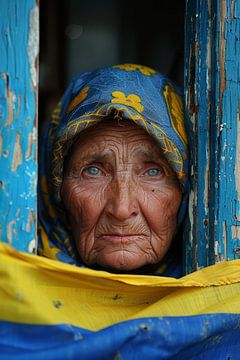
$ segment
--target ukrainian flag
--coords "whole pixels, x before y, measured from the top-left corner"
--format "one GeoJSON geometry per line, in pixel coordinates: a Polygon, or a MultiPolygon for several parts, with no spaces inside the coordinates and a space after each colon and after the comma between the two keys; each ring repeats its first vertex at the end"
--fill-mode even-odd
{"type": "Polygon", "coordinates": [[[19,252],[4,244],[0,244],[0,360],[23,359],[81,359],[86,360],[119,359],[172,359],[183,360],[188,359],[240,360],[240,259],[214,265],[179,279],[153,276],[111,274],[107,272],[81,268],[41,257],[19,252]]]}

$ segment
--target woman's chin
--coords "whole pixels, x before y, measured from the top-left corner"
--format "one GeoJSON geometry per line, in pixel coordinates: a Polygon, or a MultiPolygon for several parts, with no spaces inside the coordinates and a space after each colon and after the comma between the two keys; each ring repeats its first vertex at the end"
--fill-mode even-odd
{"type": "Polygon", "coordinates": [[[102,254],[97,259],[96,264],[107,270],[112,270],[120,272],[123,271],[123,272],[132,271],[136,270],[147,264],[146,260],[142,254],[141,255],[143,256],[136,255],[135,253],[125,252],[112,252],[114,253],[102,254]]]}

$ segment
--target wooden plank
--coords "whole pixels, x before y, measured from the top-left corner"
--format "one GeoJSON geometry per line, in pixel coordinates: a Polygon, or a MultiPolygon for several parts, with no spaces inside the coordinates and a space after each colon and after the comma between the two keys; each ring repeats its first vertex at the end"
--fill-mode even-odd
{"type": "Polygon", "coordinates": [[[185,235],[185,267],[187,273],[220,261],[229,260],[239,258],[240,248],[240,188],[239,184],[240,172],[240,139],[239,113],[240,79],[240,40],[239,36],[240,22],[240,0],[187,0],[186,4],[185,49],[185,98],[188,117],[188,128],[192,153],[192,166],[191,173],[192,189],[190,195],[188,225],[185,235]]]}
{"type": "Polygon", "coordinates": [[[34,252],[36,248],[36,196],[37,174],[37,114],[38,78],[39,24],[38,5],[35,0],[0,0],[0,49],[1,53],[0,60],[0,241],[7,242],[20,250],[34,252]]]}
{"type": "Polygon", "coordinates": [[[216,133],[218,140],[218,145],[214,151],[218,150],[217,168],[215,180],[218,185],[217,198],[215,193],[215,201],[218,205],[214,220],[214,226],[213,233],[215,236],[215,262],[239,258],[240,240],[240,120],[239,116],[240,96],[240,0],[224,0],[214,4],[217,15],[215,19],[214,27],[218,45],[214,50],[214,54],[218,68],[217,77],[214,92],[216,99],[216,118],[218,122],[218,127],[216,133]]]}
{"type": "Polygon", "coordinates": [[[209,125],[210,121],[209,98],[210,89],[209,64],[209,59],[210,45],[208,41],[210,32],[210,18],[208,5],[208,1],[194,1],[190,0],[186,2],[185,35],[185,92],[186,112],[189,116],[188,120],[189,146],[191,149],[191,190],[189,200],[189,221],[185,235],[185,265],[187,273],[208,265],[209,251],[209,226],[208,228],[209,214],[208,202],[209,194],[208,188],[209,176],[209,125]]]}

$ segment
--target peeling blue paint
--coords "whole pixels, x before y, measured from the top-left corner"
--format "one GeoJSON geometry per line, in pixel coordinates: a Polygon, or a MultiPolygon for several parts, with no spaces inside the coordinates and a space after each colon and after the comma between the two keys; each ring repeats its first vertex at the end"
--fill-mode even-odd
{"type": "Polygon", "coordinates": [[[0,0],[0,47],[1,51],[0,64],[0,241],[6,242],[23,251],[33,251],[36,246],[32,245],[36,238],[36,185],[37,177],[36,150],[37,86],[37,76],[33,71],[33,65],[37,73],[35,62],[38,50],[38,7],[35,0],[12,1],[0,0]]]}
{"type": "MultiPolygon", "coordinates": [[[[225,261],[240,257],[236,250],[240,245],[240,195],[239,191],[240,173],[240,169],[237,164],[239,155],[236,151],[240,151],[239,145],[240,139],[239,111],[240,111],[240,20],[240,1],[236,0],[225,0],[225,7],[226,15],[223,30],[223,35],[226,40],[225,54],[224,73],[218,76],[225,76],[225,86],[222,96],[222,114],[219,120],[222,125],[222,130],[219,135],[219,151],[221,155],[221,159],[219,159],[219,195],[218,218],[219,219],[216,226],[216,240],[218,241],[220,250],[218,256],[222,257],[225,261]],[[226,236],[226,248],[220,239],[226,236]]],[[[220,8],[219,14],[225,10],[220,8]]]]}
{"type": "Polygon", "coordinates": [[[209,192],[208,186],[209,178],[209,135],[210,113],[209,103],[210,81],[209,70],[210,72],[209,54],[211,50],[209,41],[210,37],[210,15],[207,1],[194,1],[188,0],[186,4],[185,31],[185,92],[186,112],[189,116],[188,123],[189,140],[191,151],[192,163],[191,180],[192,188],[191,201],[189,205],[190,212],[188,229],[185,235],[185,262],[186,272],[188,273],[208,265],[209,243],[209,206],[208,202],[209,192]]]}
{"type": "Polygon", "coordinates": [[[240,250],[240,153],[240,127],[239,123],[240,99],[240,0],[186,0],[185,53],[185,91],[186,109],[189,116],[188,123],[190,138],[190,144],[193,154],[192,188],[191,205],[193,209],[189,217],[188,230],[185,235],[186,239],[185,252],[185,267],[187,273],[217,262],[239,258],[240,250]]]}

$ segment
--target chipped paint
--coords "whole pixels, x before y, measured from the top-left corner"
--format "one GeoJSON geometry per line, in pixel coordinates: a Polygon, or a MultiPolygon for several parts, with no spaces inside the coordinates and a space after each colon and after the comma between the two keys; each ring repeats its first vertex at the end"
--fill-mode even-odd
{"type": "Polygon", "coordinates": [[[186,8],[186,18],[185,35],[186,39],[185,58],[185,65],[189,70],[185,72],[185,92],[186,106],[189,114],[188,125],[188,133],[189,141],[192,153],[193,169],[193,175],[191,175],[192,191],[189,201],[189,208],[194,207],[189,211],[188,220],[190,224],[189,238],[185,240],[186,244],[185,256],[186,262],[186,273],[190,272],[208,265],[208,253],[210,250],[208,238],[209,226],[209,170],[210,166],[209,151],[209,141],[210,113],[209,100],[211,77],[209,74],[211,66],[211,54],[212,48],[211,44],[210,13],[211,7],[209,2],[198,0],[200,1],[188,1],[186,8]]]}
{"type": "Polygon", "coordinates": [[[235,254],[238,256],[240,256],[240,246],[236,246],[235,249],[235,254]]]}
{"type": "Polygon", "coordinates": [[[3,157],[7,158],[9,154],[9,152],[10,151],[6,150],[4,151],[3,152],[3,157]]]}
{"type": "Polygon", "coordinates": [[[29,157],[30,158],[32,151],[33,137],[32,133],[29,133],[28,136],[28,146],[25,156],[26,161],[29,157]]]}
{"type": "Polygon", "coordinates": [[[185,43],[185,98],[188,117],[188,128],[193,165],[193,173],[191,179],[193,193],[189,200],[189,206],[193,208],[193,213],[189,210],[188,219],[190,225],[185,250],[186,272],[212,264],[216,262],[234,259],[236,255],[235,248],[240,246],[239,230],[240,222],[240,124],[239,116],[240,95],[240,39],[239,35],[240,21],[240,1],[228,0],[223,0],[215,2],[211,0],[188,0],[186,4],[185,43]],[[234,241],[233,234],[237,235],[234,241]]]}
{"type": "MultiPolygon", "coordinates": [[[[236,179],[236,188],[238,201],[240,202],[240,112],[238,109],[238,113],[237,120],[238,118],[237,125],[237,136],[236,151],[236,155],[235,172],[234,172],[236,179]]],[[[239,212],[236,217],[237,220],[240,221],[240,209],[239,207],[239,212]]],[[[240,103],[239,101],[239,105],[240,107],[240,103]]]]}
{"type": "Polygon", "coordinates": [[[232,225],[231,228],[232,238],[235,239],[240,239],[240,226],[234,225],[232,225]]]}
{"type": "MultiPolygon", "coordinates": [[[[191,224],[193,224],[194,220],[193,214],[193,210],[195,207],[194,203],[195,201],[194,191],[190,191],[189,198],[189,204],[188,213],[189,219],[191,224]]],[[[190,244],[194,245],[193,244],[193,235],[191,231],[190,230],[189,236],[189,240],[190,244]]]]}
{"type": "Polygon", "coordinates": [[[29,242],[28,247],[28,252],[30,253],[37,254],[36,243],[35,239],[33,239],[29,242]]]}
{"type": "Polygon", "coordinates": [[[222,242],[218,242],[220,241],[218,240],[215,242],[218,243],[218,249],[219,249],[217,254],[215,253],[216,258],[215,261],[217,263],[223,261],[225,261],[227,258],[227,252],[226,254],[227,248],[227,226],[226,221],[223,221],[222,224],[222,242]],[[222,244],[222,248],[220,252],[220,247],[222,244]]]}
{"type": "MultiPolygon", "coordinates": [[[[29,211],[29,214],[26,227],[26,231],[29,232],[31,231],[31,226],[32,222],[34,223],[35,220],[35,217],[32,211],[29,211]]],[[[35,225],[33,223],[33,226],[35,225]]]]}
{"type": "MultiPolygon", "coordinates": [[[[196,111],[195,96],[195,51],[193,50],[193,45],[190,49],[189,64],[189,88],[187,93],[188,95],[188,106],[190,118],[190,120],[194,123],[193,115],[194,115],[196,111]]],[[[195,49],[197,47],[195,46],[194,46],[195,49]]]]}
{"type": "Polygon", "coordinates": [[[219,245],[218,241],[215,241],[214,244],[214,249],[215,257],[217,258],[219,254],[219,245]]]}
{"type": "Polygon", "coordinates": [[[2,72],[1,77],[5,82],[5,96],[7,100],[7,119],[4,125],[4,126],[8,126],[12,124],[14,115],[14,111],[15,105],[16,97],[13,91],[10,90],[9,85],[9,76],[7,73],[3,73],[2,72]]]}
{"type": "Polygon", "coordinates": [[[226,49],[225,28],[225,23],[227,12],[227,5],[225,0],[221,1],[220,2],[220,13],[219,34],[219,52],[218,56],[219,66],[219,74],[220,78],[219,85],[219,116],[221,119],[222,111],[222,99],[224,91],[226,87],[226,78],[225,69],[226,53],[226,49]]]}
{"type": "MultiPolygon", "coordinates": [[[[13,225],[17,224],[16,223],[16,221],[15,220],[11,220],[8,224],[7,227],[7,239],[9,244],[12,245],[13,243],[13,225]]],[[[16,235],[16,231],[15,229],[15,233],[16,235]]]]}
{"type": "Polygon", "coordinates": [[[232,0],[231,3],[231,21],[234,17],[235,9],[235,0],[232,0]]]}
{"type": "Polygon", "coordinates": [[[238,229],[240,226],[240,207],[239,186],[240,169],[239,162],[240,150],[239,143],[240,131],[239,122],[240,84],[239,80],[240,66],[240,40],[239,36],[240,20],[240,3],[235,1],[231,1],[223,0],[220,5],[220,42],[218,47],[222,49],[220,52],[223,59],[219,57],[219,100],[221,107],[219,123],[223,124],[222,130],[219,135],[218,144],[219,161],[218,162],[218,172],[216,175],[216,180],[219,184],[216,196],[218,203],[218,209],[216,209],[216,215],[218,222],[215,227],[215,233],[221,252],[222,260],[230,260],[236,258],[236,248],[240,243],[240,238],[234,236],[239,234],[238,229]]]}
{"type": "Polygon", "coordinates": [[[12,163],[11,171],[15,172],[22,163],[23,161],[22,155],[22,151],[20,141],[20,134],[17,133],[14,147],[12,163]]]}
{"type": "Polygon", "coordinates": [[[5,124],[5,126],[8,126],[12,124],[14,115],[14,105],[16,98],[14,93],[8,89],[7,92],[7,96],[8,102],[7,100],[8,110],[8,116],[7,120],[5,124]]]}
{"type": "Polygon", "coordinates": [[[38,82],[38,72],[36,68],[36,60],[38,56],[39,50],[39,10],[38,6],[35,6],[30,12],[29,36],[28,41],[28,45],[27,50],[29,61],[30,67],[30,71],[32,83],[34,88],[37,86],[38,82]]]}
{"type": "MultiPolygon", "coordinates": [[[[208,213],[209,199],[209,166],[210,168],[209,159],[210,161],[209,156],[206,161],[205,173],[204,178],[204,203],[205,211],[206,215],[208,213]]],[[[206,227],[206,218],[204,221],[206,227]]]]}
{"type": "Polygon", "coordinates": [[[36,209],[37,187],[37,135],[36,131],[37,119],[38,49],[38,6],[35,0],[27,0],[23,1],[13,0],[1,2],[1,10],[4,6],[4,11],[0,11],[0,46],[1,50],[0,63],[0,169],[4,169],[4,173],[0,171],[0,218],[1,240],[5,242],[10,243],[18,249],[24,251],[31,251],[28,249],[36,249],[36,209]]]}
{"type": "MultiPolygon", "coordinates": [[[[28,147],[26,152],[25,157],[26,160],[30,158],[32,156],[32,152],[37,141],[37,132],[35,127],[31,130],[33,131],[28,134],[28,147]]],[[[37,158],[33,158],[36,160],[37,162],[37,158]]],[[[37,156],[37,154],[34,155],[37,156]]]]}

